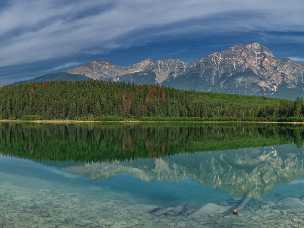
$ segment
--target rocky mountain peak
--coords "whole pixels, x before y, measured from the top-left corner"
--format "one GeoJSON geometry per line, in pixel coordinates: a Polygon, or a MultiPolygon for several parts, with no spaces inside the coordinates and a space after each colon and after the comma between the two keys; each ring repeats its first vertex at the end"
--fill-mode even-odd
{"type": "Polygon", "coordinates": [[[161,60],[157,61],[155,70],[153,71],[156,73],[156,77],[159,83],[161,83],[164,81],[169,79],[170,78],[174,78],[178,76],[180,74],[185,72],[187,68],[187,64],[179,59],[167,59],[165,60],[161,60]]]}
{"type": "Polygon", "coordinates": [[[266,46],[264,46],[260,43],[256,42],[252,42],[252,43],[245,44],[245,47],[249,49],[255,49],[260,50],[258,49],[262,49],[266,46]]]}
{"type": "Polygon", "coordinates": [[[153,65],[155,64],[155,60],[151,59],[152,58],[149,58],[145,59],[137,63],[137,65],[140,65],[144,67],[148,66],[153,65]]]}
{"type": "Polygon", "coordinates": [[[200,59],[199,61],[194,63],[195,68],[199,67],[201,71],[207,70],[216,71],[212,74],[222,74],[223,72],[231,74],[236,73],[241,73],[249,70],[257,74],[263,74],[270,66],[274,65],[279,61],[274,56],[271,50],[259,43],[255,42],[250,44],[240,45],[236,45],[230,48],[224,50],[220,52],[216,52],[209,55],[205,58],[200,59]]]}
{"type": "MultiPolygon", "coordinates": [[[[125,73],[125,75],[135,74],[142,75],[144,74],[152,76],[150,74],[154,75],[155,79],[155,83],[160,84],[166,80],[170,78],[175,77],[183,72],[185,72],[187,67],[186,63],[178,59],[168,59],[158,60],[146,59],[128,67],[125,73]]],[[[123,75],[119,78],[123,79],[123,75]]]]}
{"type": "Polygon", "coordinates": [[[132,71],[137,72],[148,71],[152,70],[155,66],[156,62],[153,60],[149,58],[147,59],[145,59],[128,67],[129,72],[131,73],[132,71]]]}
{"type": "Polygon", "coordinates": [[[102,60],[95,60],[89,63],[87,64],[96,65],[113,65],[110,61],[102,60]]]}
{"type": "Polygon", "coordinates": [[[113,65],[111,62],[102,60],[96,60],[80,66],[72,69],[68,71],[68,73],[80,75],[83,75],[89,78],[96,80],[111,80],[115,78],[120,75],[121,71],[123,71],[123,67],[117,66],[118,65],[113,65]]]}
{"type": "Polygon", "coordinates": [[[274,56],[271,50],[265,46],[260,43],[256,42],[252,42],[254,43],[242,44],[244,45],[238,45],[232,46],[232,47],[225,50],[224,49],[224,53],[226,50],[226,52],[230,50],[236,54],[240,53],[241,52],[245,52],[249,54],[256,53],[256,54],[260,54],[262,53],[268,56],[274,57],[274,56]]]}

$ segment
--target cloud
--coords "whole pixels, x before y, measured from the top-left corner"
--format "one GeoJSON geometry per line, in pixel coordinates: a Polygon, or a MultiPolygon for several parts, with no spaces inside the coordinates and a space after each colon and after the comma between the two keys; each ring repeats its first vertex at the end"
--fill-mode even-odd
{"type": "Polygon", "coordinates": [[[302,57],[290,57],[288,58],[294,61],[300,62],[304,62],[304,58],[302,57]]]}
{"type": "Polygon", "coordinates": [[[86,54],[93,50],[101,53],[112,49],[141,44],[150,40],[156,39],[160,36],[171,36],[190,33],[203,33],[257,31],[304,31],[304,5],[302,0],[292,0],[288,1],[272,0],[265,1],[259,0],[252,1],[236,0],[227,0],[223,1],[217,0],[165,0],[92,0],[88,1],[76,0],[46,0],[42,1],[32,0],[9,0],[0,9],[0,66],[13,65],[86,54]]]}
{"type": "Polygon", "coordinates": [[[73,67],[78,66],[82,64],[81,62],[69,62],[67,63],[53,67],[44,72],[45,73],[53,72],[56,71],[65,70],[73,67]]]}

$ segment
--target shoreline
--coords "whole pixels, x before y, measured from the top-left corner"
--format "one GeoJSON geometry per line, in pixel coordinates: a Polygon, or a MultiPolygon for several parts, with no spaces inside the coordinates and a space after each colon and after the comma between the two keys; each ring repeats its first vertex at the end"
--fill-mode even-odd
{"type": "Polygon", "coordinates": [[[0,123],[23,123],[46,124],[61,124],[65,125],[76,124],[146,124],[144,123],[151,124],[155,124],[182,123],[186,123],[207,124],[277,124],[304,125],[304,120],[303,122],[295,121],[236,121],[230,120],[232,121],[217,120],[211,121],[213,120],[17,120],[1,119],[0,123]]]}

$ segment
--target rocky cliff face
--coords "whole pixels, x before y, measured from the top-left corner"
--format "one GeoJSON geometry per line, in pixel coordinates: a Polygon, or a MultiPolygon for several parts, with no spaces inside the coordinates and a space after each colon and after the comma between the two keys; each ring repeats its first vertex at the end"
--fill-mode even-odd
{"type": "Polygon", "coordinates": [[[258,43],[252,43],[245,45],[237,45],[220,52],[213,53],[205,58],[202,58],[190,64],[188,64],[178,59],[156,60],[147,59],[128,67],[117,66],[105,61],[94,61],[88,64],[69,70],[71,74],[83,75],[96,80],[102,80],[121,81],[138,84],[158,84],[176,88],[206,91],[233,93],[252,95],[259,95],[285,97],[294,97],[304,95],[304,65],[287,59],[276,58],[268,48],[258,43]]]}

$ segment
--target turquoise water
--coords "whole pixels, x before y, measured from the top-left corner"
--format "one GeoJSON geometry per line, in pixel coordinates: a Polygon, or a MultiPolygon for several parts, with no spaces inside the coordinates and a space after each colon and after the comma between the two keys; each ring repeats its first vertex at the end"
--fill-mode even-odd
{"type": "Polygon", "coordinates": [[[277,126],[231,126],[211,125],[192,126],[85,126],[9,125],[0,125],[0,199],[1,203],[0,214],[0,227],[304,227],[304,154],[302,144],[303,129],[299,127],[277,126]],[[235,208],[239,211],[238,216],[232,213],[235,208]]]}

